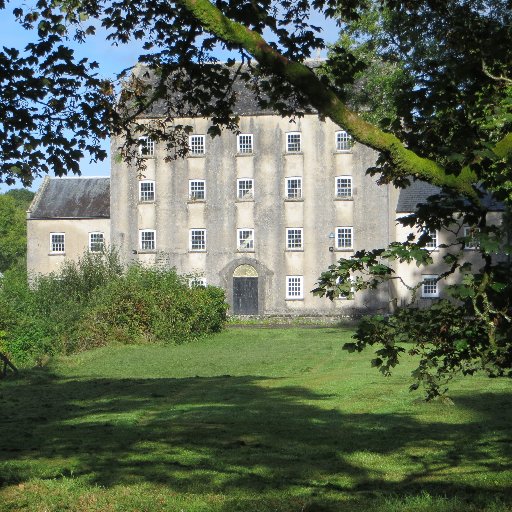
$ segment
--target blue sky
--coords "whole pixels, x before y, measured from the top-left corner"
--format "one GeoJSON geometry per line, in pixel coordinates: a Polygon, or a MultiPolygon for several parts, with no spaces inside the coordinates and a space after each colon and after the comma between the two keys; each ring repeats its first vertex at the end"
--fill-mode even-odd
{"type": "MultiPolygon", "coordinates": [[[[72,43],[78,57],[87,57],[98,62],[100,66],[99,72],[102,76],[111,77],[122,70],[131,66],[135,63],[141,52],[141,42],[135,42],[119,46],[112,46],[105,38],[105,32],[100,28],[95,36],[88,38],[85,43],[81,44],[72,43]]],[[[7,10],[1,11],[0,22],[0,46],[13,47],[21,49],[34,38],[34,34],[26,31],[16,23],[11,13],[18,2],[7,4],[7,10]]],[[[97,163],[90,163],[86,157],[81,163],[82,176],[108,176],[110,168],[110,159],[97,163]]],[[[334,42],[339,31],[332,20],[327,21],[318,14],[313,14],[312,19],[314,24],[323,28],[325,38],[327,42],[334,42]]],[[[41,178],[35,180],[31,189],[36,191],[41,182],[41,178]]],[[[227,59],[227,53],[219,52],[216,57],[222,60],[227,59]]],[[[0,192],[6,191],[10,187],[0,184],[0,192]]],[[[104,146],[109,151],[109,142],[105,141],[104,146]]],[[[12,188],[19,188],[22,184],[19,184],[12,188]]]]}

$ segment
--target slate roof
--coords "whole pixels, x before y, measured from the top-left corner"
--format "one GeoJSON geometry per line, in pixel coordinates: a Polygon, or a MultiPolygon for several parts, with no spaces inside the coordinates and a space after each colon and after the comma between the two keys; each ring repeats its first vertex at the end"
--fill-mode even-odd
{"type": "Polygon", "coordinates": [[[52,178],[46,177],[34,199],[29,209],[30,219],[37,219],[110,218],[110,178],[106,177],[86,178],[52,178]]]}
{"type": "MultiPolygon", "coordinates": [[[[434,195],[441,193],[441,188],[426,182],[417,180],[419,181],[413,181],[409,187],[400,190],[396,211],[398,213],[406,213],[415,212],[419,204],[425,203],[428,197],[434,195]]],[[[504,211],[504,205],[493,198],[491,194],[487,193],[483,196],[482,201],[483,205],[490,211],[504,211]]]]}

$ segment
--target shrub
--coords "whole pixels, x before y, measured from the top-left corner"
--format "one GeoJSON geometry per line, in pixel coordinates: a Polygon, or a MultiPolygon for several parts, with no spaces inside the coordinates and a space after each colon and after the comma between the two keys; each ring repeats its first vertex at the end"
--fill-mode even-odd
{"type": "Polygon", "coordinates": [[[26,272],[20,267],[8,271],[0,283],[0,329],[6,332],[3,344],[5,350],[17,364],[26,365],[37,363],[50,355],[75,352],[114,343],[183,343],[220,330],[225,326],[227,309],[223,290],[213,287],[189,287],[186,280],[173,271],[132,265],[123,273],[117,254],[113,250],[101,254],[86,254],[76,262],[67,262],[60,272],[32,279],[32,285],[28,286],[26,272]]]}

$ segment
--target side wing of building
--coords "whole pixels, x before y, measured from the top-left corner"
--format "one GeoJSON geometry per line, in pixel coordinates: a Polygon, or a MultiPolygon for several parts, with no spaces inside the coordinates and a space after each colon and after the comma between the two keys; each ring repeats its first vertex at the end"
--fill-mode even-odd
{"type": "Polygon", "coordinates": [[[100,251],[110,241],[110,179],[105,177],[97,178],[50,178],[46,176],[27,213],[27,268],[30,276],[58,271],[64,260],[76,260],[87,251],[100,251]]]}

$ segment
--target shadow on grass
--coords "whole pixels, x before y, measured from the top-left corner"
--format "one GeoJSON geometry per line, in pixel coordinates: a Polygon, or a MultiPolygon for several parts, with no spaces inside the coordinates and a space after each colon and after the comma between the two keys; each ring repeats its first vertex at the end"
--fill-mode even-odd
{"type": "Polygon", "coordinates": [[[300,387],[279,387],[279,381],[257,377],[236,377],[108,380],[104,379],[60,379],[43,371],[31,372],[0,388],[0,485],[19,483],[33,477],[53,479],[73,475],[103,486],[147,482],[164,485],[169,489],[187,493],[292,491],[305,487],[312,495],[328,493],[411,493],[424,490],[437,495],[501,495],[507,500],[503,483],[493,482],[502,472],[511,471],[510,394],[482,394],[461,396],[456,401],[477,419],[460,424],[421,422],[407,414],[348,414],[332,409],[332,397],[322,396],[300,387]],[[485,485],[472,474],[487,472],[491,483],[485,485]]]}

